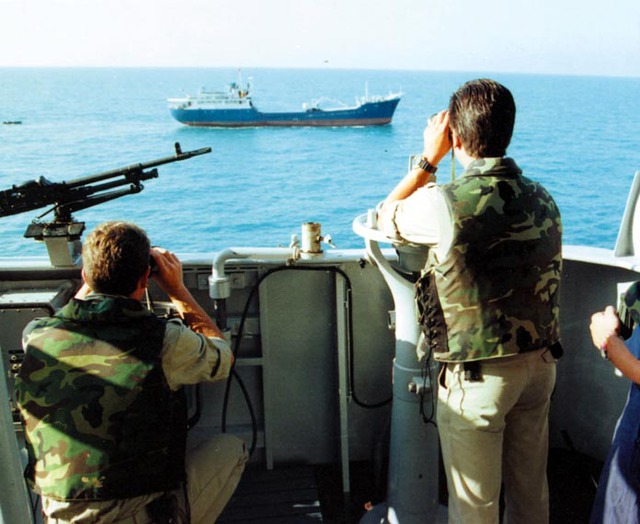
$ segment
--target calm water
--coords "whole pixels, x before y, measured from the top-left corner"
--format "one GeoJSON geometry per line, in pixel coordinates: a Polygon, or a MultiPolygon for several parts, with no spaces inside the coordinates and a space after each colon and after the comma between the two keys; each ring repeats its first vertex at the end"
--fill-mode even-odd
{"type": "MultiPolygon", "coordinates": [[[[220,87],[238,77],[233,69],[0,69],[0,121],[22,120],[22,125],[0,125],[0,190],[42,176],[54,181],[66,181],[120,167],[172,155],[174,142],[180,142],[184,151],[209,146],[213,153],[159,168],[160,178],[148,181],[143,192],[76,213],[74,217],[91,227],[107,219],[130,219],[145,228],[155,243],[179,252],[212,252],[232,246],[285,246],[303,222],[316,220],[339,248],[359,248],[363,241],[351,231],[352,219],[381,201],[404,173],[409,155],[421,151],[422,129],[428,116],[447,105],[450,93],[466,80],[488,75],[510,87],[519,106],[515,133],[509,152],[529,176],[544,183],[553,193],[564,215],[565,243],[613,248],[633,173],[640,169],[640,78],[612,78],[391,71],[294,70],[260,69],[242,71],[244,78],[253,77],[255,104],[263,110],[299,109],[301,104],[323,96],[350,104],[368,87],[369,94],[405,93],[391,126],[363,128],[195,129],[182,126],[171,118],[164,99],[196,92],[200,86],[220,87]]],[[[43,246],[22,236],[29,222],[46,209],[0,218],[0,256],[47,253],[43,246]]],[[[449,164],[442,162],[440,179],[448,179],[449,164]]]]}

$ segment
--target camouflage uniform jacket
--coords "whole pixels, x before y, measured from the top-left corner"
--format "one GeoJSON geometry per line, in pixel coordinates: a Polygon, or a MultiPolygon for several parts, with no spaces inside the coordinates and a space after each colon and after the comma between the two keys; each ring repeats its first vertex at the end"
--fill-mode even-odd
{"type": "Polygon", "coordinates": [[[624,293],[621,294],[618,307],[618,313],[620,320],[619,333],[625,340],[630,337],[635,327],[640,326],[640,281],[636,281],[631,284],[624,293]]]}
{"type": "Polygon", "coordinates": [[[453,237],[451,247],[440,260],[434,249],[430,251],[425,272],[417,284],[420,318],[427,339],[436,359],[442,361],[468,361],[507,356],[550,346],[559,340],[559,291],[561,268],[561,223],[559,210],[549,193],[539,184],[524,177],[515,162],[507,157],[472,161],[462,177],[442,187],[453,219],[453,237]]]}
{"type": "Polygon", "coordinates": [[[166,322],[157,318],[137,301],[121,297],[96,295],[90,300],[73,300],[54,316],[33,321],[25,331],[25,358],[16,383],[16,394],[25,429],[29,458],[26,476],[36,491],[46,497],[61,500],[102,500],[126,498],[174,489],[185,479],[184,460],[186,437],[186,406],[183,392],[171,393],[162,371],[160,355],[166,322]]]}

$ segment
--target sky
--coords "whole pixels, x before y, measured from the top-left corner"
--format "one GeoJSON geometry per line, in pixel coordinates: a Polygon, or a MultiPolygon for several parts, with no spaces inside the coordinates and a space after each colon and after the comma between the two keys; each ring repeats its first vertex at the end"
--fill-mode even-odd
{"type": "Polygon", "coordinates": [[[471,71],[617,76],[640,76],[640,0],[221,0],[0,0],[0,67],[62,66],[67,67],[106,66],[145,67],[250,67],[384,69],[444,71],[471,71]]]}

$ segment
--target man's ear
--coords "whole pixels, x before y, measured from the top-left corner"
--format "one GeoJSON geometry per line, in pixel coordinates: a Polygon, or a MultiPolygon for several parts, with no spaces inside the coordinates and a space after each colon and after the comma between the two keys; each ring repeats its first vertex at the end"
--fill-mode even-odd
{"type": "Polygon", "coordinates": [[[139,283],[140,288],[143,289],[147,288],[150,275],[151,271],[151,267],[148,267],[147,269],[140,278],[139,283]]]}
{"type": "Polygon", "coordinates": [[[133,292],[133,293],[129,295],[129,298],[133,298],[137,300],[141,300],[144,296],[146,288],[147,288],[149,279],[150,271],[150,266],[138,280],[137,287],[133,292]]]}
{"type": "Polygon", "coordinates": [[[458,134],[452,131],[451,137],[452,139],[453,148],[456,149],[460,149],[462,146],[459,135],[458,134]]]}

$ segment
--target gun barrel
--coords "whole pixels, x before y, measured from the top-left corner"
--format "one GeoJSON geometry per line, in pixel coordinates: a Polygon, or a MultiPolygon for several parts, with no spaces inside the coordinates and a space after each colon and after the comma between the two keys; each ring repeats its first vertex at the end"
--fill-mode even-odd
{"type": "Polygon", "coordinates": [[[200,155],[210,153],[211,147],[202,148],[195,150],[184,152],[181,151],[179,142],[175,144],[176,154],[172,156],[162,158],[144,163],[133,164],[128,166],[77,179],[67,182],[63,182],[68,188],[72,188],[88,184],[97,182],[118,176],[126,176],[139,173],[147,169],[170,163],[185,160],[200,155]]]}
{"type": "Polygon", "coordinates": [[[0,191],[0,217],[16,214],[51,205],[57,210],[72,209],[76,210],[92,206],[107,200],[133,192],[139,192],[142,188],[141,181],[157,177],[158,173],[156,167],[165,164],[180,161],[211,152],[210,147],[184,152],[180,149],[180,144],[175,142],[175,155],[154,160],[150,162],[140,163],[65,182],[52,182],[42,177],[38,180],[32,180],[20,185],[14,185],[9,190],[0,191]],[[101,199],[101,194],[88,199],[89,195],[112,189],[127,184],[134,189],[123,192],[111,193],[107,199],[101,199]],[[90,185],[117,177],[122,179],[95,185],[90,185]]]}

